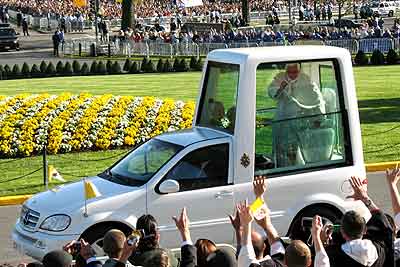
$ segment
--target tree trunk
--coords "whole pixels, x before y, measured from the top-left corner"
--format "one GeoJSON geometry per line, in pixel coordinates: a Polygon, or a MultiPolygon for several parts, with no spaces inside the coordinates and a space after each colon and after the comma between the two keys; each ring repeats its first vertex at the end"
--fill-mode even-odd
{"type": "Polygon", "coordinates": [[[134,0],[123,0],[122,3],[122,15],[121,28],[122,30],[126,30],[128,28],[134,28],[134,13],[135,9],[134,4],[135,6],[134,0]]]}
{"type": "Polygon", "coordinates": [[[248,26],[250,25],[250,21],[249,4],[249,0],[242,0],[242,17],[247,27],[248,26]]]}

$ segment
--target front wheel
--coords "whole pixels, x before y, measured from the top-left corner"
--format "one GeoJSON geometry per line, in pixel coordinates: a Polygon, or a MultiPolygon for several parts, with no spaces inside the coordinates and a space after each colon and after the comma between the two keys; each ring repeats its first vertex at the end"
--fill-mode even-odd
{"type": "Polygon", "coordinates": [[[117,227],[111,224],[106,224],[108,225],[102,225],[96,226],[90,229],[89,229],[82,234],[81,238],[88,242],[94,250],[96,254],[96,256],[105,256],[105,254],[103,250],[103,239],[105,234],[109,231],[113,229],[117,229],[122,231],[126,235],[130,234],[130,233],[128,229],[120,229],[117,227]]]}
{"type": "Polygon", "coordinates": [[[302,229],[301,221],[303,217],[314,217],[316,214],[326,219],[333,224],[337,224],[340,223],[341,218],[343,214],[339,211],[332,207],[332,208],[327,207],[323,206],[312,206],[314,207],[307,208],[296,216],[291,225],[289,229],[288,235],[292,240],[296,239],[301,240],[306,243],[309,240],[311,232],[307,229],[302,229]]]}

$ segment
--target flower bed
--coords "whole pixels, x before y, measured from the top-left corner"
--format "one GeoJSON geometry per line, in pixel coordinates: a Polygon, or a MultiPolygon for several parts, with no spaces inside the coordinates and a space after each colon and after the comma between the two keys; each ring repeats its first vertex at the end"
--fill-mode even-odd
{"type": "Polygon", "coordinates": [[[0,156],[5,157],[30,156],[41,153],[43,146],[47,143],[48,152],[53,154],[74,151],[103,150],[126,146],[132,146],[164,132],[177,130],[190,127],[194,113],[194,102],[174,101],[170,99],[157,99],[153,97],[139,97],[106,95],[96,96],[84,93],[75,95],[65,93],[58,96],[45,94],[37,95],[30,95],[26,94],[9,97],[0,96],[0,156]]]}

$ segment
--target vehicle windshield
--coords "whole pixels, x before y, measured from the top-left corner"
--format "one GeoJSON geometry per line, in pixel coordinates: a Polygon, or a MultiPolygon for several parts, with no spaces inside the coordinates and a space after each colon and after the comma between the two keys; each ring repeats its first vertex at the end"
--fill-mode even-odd
{"type": "Polygon", "coordinates": [[[182,146],[177,145],[159,140],[155,139],[151,139],[135,149],[113,167],[102,174],[101,177],[121,184],[135,186],[140,186],[144,184],[153,177],[153,175],[179,151],[182,149],[182,146]]]}
{"type": "Polygon", "coordinates": [[[14,36],[15,34],[15,30],[13,29],[1,29],[0,27],[0,36],[14,36]]]}
{"type": "Polygon", "coordinates": [[[232,134],[234,133],[236,111],[237,93],[239,82],[239,65],[229,64],[223,63],[209,62],[208,65],[205,77],[198,115],[196,121],[196,125],[219,129],[232,134]]]}

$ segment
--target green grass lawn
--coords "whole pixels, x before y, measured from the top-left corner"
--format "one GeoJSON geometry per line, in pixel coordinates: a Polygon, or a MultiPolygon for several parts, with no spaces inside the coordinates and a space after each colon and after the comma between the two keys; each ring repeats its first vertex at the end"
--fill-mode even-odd
{"type": "MultiPolygon", "coordinates": [[[[400,127],[390,131],[400,124],[400,81],[398,77],[400,66],[386,66],[382,67],[370,67],[354,68],[362,127],[365,160],[369,163],[396,160],[400,160],[400,127]]],[[[0,81],[0,95],[14,95],[20,93],[42,93],[59,94],[63,92],[69,92],[73,93],[88,92],[95,94],[104,94],[109,93],[117,95],[154,96],[162,98],[168,97],[184,100],[197,100],[198,86],[201,75],[199,71],[189,73],[163,74],[153,74],[102,76],[51,78],[26,80],[0,81]]],[[[75,180],[82,176],[93,175],[103,170],[123,155],[127,150],[106,151],[74,153],[59,155],[52,155],[48,157],[49,164],[53,164],[67,180],[75,180]]],[[[0,166],[2,173],[0,180],[0,195],[9,195],[39,192],[43,189],[43,169],[31,175],[8,183],[7,180],[27,174],[40,168],[43,159],[39,156],[29,158],[15,160],[5,159],[0,161],[0,166]]]]}

